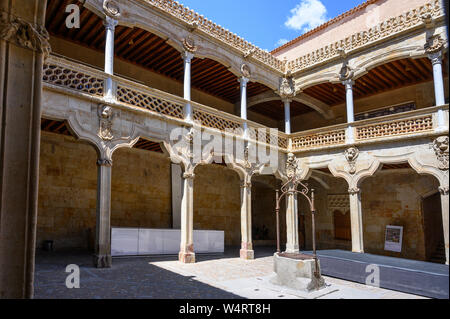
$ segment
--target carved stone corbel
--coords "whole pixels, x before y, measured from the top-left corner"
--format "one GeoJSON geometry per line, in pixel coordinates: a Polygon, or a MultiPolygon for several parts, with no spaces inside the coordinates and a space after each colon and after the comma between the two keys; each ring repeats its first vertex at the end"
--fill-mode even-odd
{"type": "Polygon", "coordinates": [[[249,79],[251,76],[251,71],[250,67],[246,64],[242,64],[240,70],[243,77],[249,79]]]}
{"type": "Polygon", "coordinates": [[[283,100],[287,100],[291,99],[295,97],[295,90],[293,84],[292,79],[286,78],[282,78],[281,81],[279,90],[279,94],[282,99],[283,100]]]}
{"type": "Polygon", "coordinates": [[[349,172],[352,176],[353,175],[356,173],[356,161],[359,156],[359,152],[358,148],[354,147],[350,147],[352,148],[347,149],[344,154],[346,159],[349,164],[350,170],[349,168],[349,172]]]}
{"type": "Polygon", "coordinates": [[[98,110],[99,122],[99,128],[98,135],[102,140],[107,141],[111,141],[115,138],[114,137],[112,129],[114,114],[112,107],[108,105],[100,105],[98,110]]]}
{"type": "Polygon", "coordinates": [[[104,0],[103,3],[103,10],[105,14],[106,15],[111,18],[117,20],[121,15],[121,11],[119,5],[113,0],[104,0]]]}
{"type": "Polygon", "coordinates": [[[14,16],[3,11],[0,11],[0,39],[7,41],[23,48],[29,49],[43,54],[45,58],[49,56],[51,52],[51,47],[49,42],[50,36],[44,26],[36,24],[32,24],[20,18],[14,16]]]}
{"type": "Polygon", "coordinates": [[[356,188],[350,188],[348,191],[350,195],[356,195],[360,193],[361,192],[360,188],[354,187],[356,188]]]}
{"type": "Polygon", "coordinates": [[[198,49],[198,48],[195,43],[195,40],[190,36],[189,36],[182,40],[183,47],[185,51],[194,54],[198,49]]]}
{"type": "Polygon", "coordinates": [[[435,152],[438,162],[438,167],[439,169],[444,171],[449,170],[449,137],[447,136],[442,136],[437,138],[433,141],[433,142],[431,146],[432,148],[435,152]]]}

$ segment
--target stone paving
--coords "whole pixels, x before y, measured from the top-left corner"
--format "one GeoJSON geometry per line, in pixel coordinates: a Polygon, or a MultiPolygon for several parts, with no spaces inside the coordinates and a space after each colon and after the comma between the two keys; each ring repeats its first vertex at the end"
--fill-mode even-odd
{"type": "Polygon", "coordinates": [[[225,255],[213,256],[205,256],[197,255],[197,264],[180,264],[175,257],[159,257],[121,258],[113,259],[113,269],[97,269],[92,266],[92,260],[90,255],[82,252],[78,253],[39,253],[36,258],[35,298],[40,299],[44,298],[67,299],[77,298],[98,299],[106,298],[111,299],[145,299],[149,298],[164,299],[234,299],[248,298],[259,299],[408,299],[421,297],[359,284],[333,278],[325,277],[327,288],[310,294],[303,293],[271,284],[269,280],[273,275],[272,251],[262,249],[256,252],[256,259],[252,261],[246,261],[239,259],[239,249],[226,250],[225,255]],[[80,289],[68,289],[65,285],[66,278],[69,274],[65,272],[66,266],[73,263],[80,267],[80,289]]]}

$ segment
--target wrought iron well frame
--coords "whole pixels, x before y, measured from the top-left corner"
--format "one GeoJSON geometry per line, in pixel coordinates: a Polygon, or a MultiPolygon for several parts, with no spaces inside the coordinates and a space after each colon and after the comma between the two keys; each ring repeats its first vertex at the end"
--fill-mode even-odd
{"type": "Polygon", "coordinates": [[[279,221],[280,203],[283,198],[288,195],[292,195],[301,194],[309,203],[312,216],[312,234],[313,254],[313,258],[315,262],[315,273],[316,278],[320,277],[319,270],[318,259],[316,249],[316,241],[315,218],[316,213],[315,204],[315,189],[309,189],[308,184],[304,183],[294,174],[288,179],[288,181],[282,185],[280,190],[276,189],[276,217],[277,239],[277,254],[281,253],[280,244],[280,225],[279,221]],[[299,185],[301,186],[301,190],[297,190],[299,185]],[[281,195],[279,194],[281,189],[281,195]],[[309,193],[311,194],[309,197],[309,193]]]}

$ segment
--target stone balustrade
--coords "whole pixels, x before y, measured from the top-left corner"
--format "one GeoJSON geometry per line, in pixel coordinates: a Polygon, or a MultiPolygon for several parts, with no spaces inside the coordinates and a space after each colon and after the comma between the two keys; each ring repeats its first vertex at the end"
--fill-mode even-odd
{"type": "Polygon", "coordinates": [[[311,130],[293,134],[289,137],[292,139],[292,151],[296,152],[307,151],[326,148],[339,147],[343,145],[355,144],[374,143],[382,141],[387,141],[391,139],[407,139],[420,137],[426,135],[431,135],[442,134],[442,130],[440,130],[438,117],[437,115],[440,110],[445,112],[447,121],[446,129],[448,133],[448,105],[422,109],[359,121],[349,124],[342,124],[329,127],[311,130]],[[354,130],[355,141],[351,141],[348,135],[348,130],[354,130]]]}
{"type": "MultiPolygon", "coordinates": [[[[249,139],[257,141],[264,144],[275,145],[283,152],[299,152],[338,147],[350,144],[375,143],[381,140],[413,138],[436,133],[442,134],[442,130],[438,130],[438,111],[445,111],[448,131],[448,105],[417,110],[355,122],[351,124],[343,124],[291,134],[287,134],[274,130],[252,121],[244,120],[237,116],[191,101],[195,122],[206,128],[234,134],[238,137],[245,122],[249,129],[249,139]],[[354,141],[350,139],[348,135],[349,130],[353,130],[354,141]]],[[[160,91],[118,76],[111,76],[116,86],[116,102],[126,107],[134,107],[147,110],[151,114],[178,121],[188,126],[193,125],[184,121],[183,109],[187,101],[180,97],[160,91]]],[[[103,82],[109,76],[102,71],[62,58],[51,56],[44,64],[43,80],[44,85],[74,91],[101,99],[104,93],[103,82]]]]}

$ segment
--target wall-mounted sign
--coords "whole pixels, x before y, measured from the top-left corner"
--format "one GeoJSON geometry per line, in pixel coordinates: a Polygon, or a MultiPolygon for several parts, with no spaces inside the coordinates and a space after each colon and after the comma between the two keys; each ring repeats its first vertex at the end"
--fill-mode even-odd
{"type": "Polygon", "coordinates": [[[402,251],[403,227],[402,226],[386,226],[385,241],[385,248],[383,248],[387,251],[400,252],[402,251]]]}

